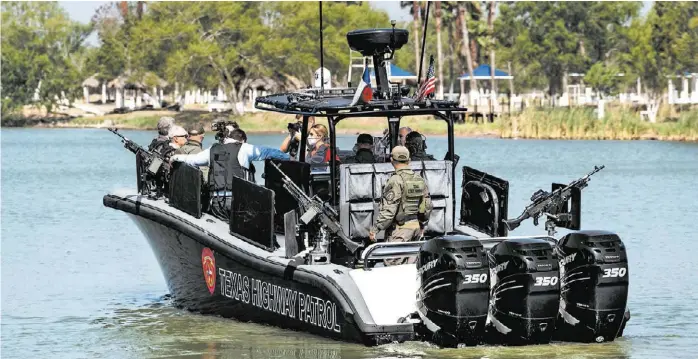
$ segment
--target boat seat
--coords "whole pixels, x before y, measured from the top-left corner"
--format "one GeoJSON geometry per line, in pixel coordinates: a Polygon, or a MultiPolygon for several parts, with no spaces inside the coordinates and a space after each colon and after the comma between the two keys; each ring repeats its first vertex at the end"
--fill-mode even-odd
{"type": "MultiPolygon", "coordinates": [[[[340,185],[339,208],[340,220],[345,234],[354,240],[359,241],[367,239],[370,228],[375,222],[384,185],[395,170],[391,163],[376,163],[374,164],[344,164],[340,166],[340,185]]],[[[429,223],[425,231],[429,235],[445,234],[453,230],[452,177],[452,167],[450,161],[416,161],[410,163],[410,167],[417,173],[424,178],[430,191],[433,207],[429,223]]],[[[377,233],[377,238],[382,239],[385,233],[377,233]]]]}

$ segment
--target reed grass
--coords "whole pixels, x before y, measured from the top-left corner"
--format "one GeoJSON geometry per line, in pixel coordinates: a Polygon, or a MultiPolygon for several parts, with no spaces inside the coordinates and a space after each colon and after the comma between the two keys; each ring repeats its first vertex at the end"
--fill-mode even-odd
{"type": "MultiPolygon", "coordinates": [[[[470,121],[463,124],[455,124],[454,131],[456,136],[467,137],[525,138],[536,139],[636,140],[641,139],[673,140],[678,141],[698,141],[698,109],[690,109],[679,112],[668,107],[660,108],[657,123],[641,122],[639,113],[627,107],[608,106],[604,119],[597,119],[594,110],[589,108],[528,109],[521,113],[513,115],[504,115],[493,122],[477,123],[470,121]]],[[[208,129],[212,121],[221,115],[198,111],[186,111],[177,113],[165,111],[149,111],[124,114],[78,118],[68,121],[57,122],[54,127],[102,127],[113,126],[123,128],[151,130],[156,128],[157,120],[163,116],[173,116],[178,124],[185,126],[196,124],[202,124],[208,129]]],[[[236,117],[228,117],[238,122],[243,129],[250,133],[285,133],[288,123],[295,121],[294,116],[268,112],[260,112],[236,117]]],[[[354,118],[341,121],[337,127],[339,134],[371,133],[379,136],[387,126],[387,120],[378,118],[354,118]]],[[[401,122],[401,126],[408,126],[427,135],[447,135],[447,124],[430,116],[405,117],[401,122]]],[[[318,123],[328,124],[325,118],[318,118],[318,123]]]]}

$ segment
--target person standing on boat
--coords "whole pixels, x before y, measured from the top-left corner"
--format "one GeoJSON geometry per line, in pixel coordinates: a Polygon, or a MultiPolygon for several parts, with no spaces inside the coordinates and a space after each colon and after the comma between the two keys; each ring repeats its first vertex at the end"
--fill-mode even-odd
{"type": "Polygon", "coordinates": [[[187,131],[181,126],[175,125],[171,127],[168,135],[171,139],[170,146],[171,150],[167,152],[174,152],[186,144],[188,135],[187,131]]]}
{"type": "Polygon", "coordinates": [[[375,156],[373,152],[374,144],[374,140],[372,135],[363,133],[358,136],[356,142],[356,151],[354,155],[347,158],[342,162],[346,164],[351,163],[377,163],[375,156]]]}
{"type": "Polygon", "coordinates": [[[409,127],[404,126],[406,127],[401,127],[398,131],[398,139],[399,145],[404,146],[405,146],[406,140],[407,135],[412,132],[412,129],[409,127]]]}
{"type": "MultiPolygon", "coordinates": [[[[296,150],[301,140],[301,133],[300,129],[302,126],[302,116],[297,114],[295,118],[297,122],[295,126],[296,130],[291,133],[285,138],[280,146],[280,150],[286,153],[290,153],[295,146],[296,150]]],[[[315,116],[309,116],[308,121],[308,128],[312,128],[315,124],[315,116]]],[[[295,152],[290,156],[295,158],[295,152]]]]}
{"type": "MultiPolygon", "coordinates": [[[[196,154],[202,152],[203,150],[202,144],[203,142],[205,131],[204,127],[200,125],[191,126],[188,130],[188,134],[189,136],[186,144],[175,151],[175,154],[196,154]]],[[[204,182],[207,182],[208,178],[208,174],[209,166],[198,166],[203,175],[204,182]]]]}
{"type": "Polygon", "coordinates": [[[434,161],[437,159],[431,155],[426,153],[426,144],[424,136],[420,132],[414,131],[409,133],[406,137],[405,142],[405,147],[409,150],[410,154],[410,159],[413,161],[434,161]]]}
{"type": "Polygon", "coordinates": [[[255,171],[251,161],[262,161],[267,159],[290,160],[289,155],[277,149],[265,146],[248,145],[246,133],[240,129],[233,129],[232,126],[227,126],[223,144],[217,143],[199,153],[187,155],[181,154],[172,156],[171,161],[181,161],[196,166],[209,166],[208,178],[209,188],[211,192],[211,214],[223,220],[228,221],[232,199],[231,194],[233,175],[255,183],[255,171]]]}
{"type": "Polygon", "coordinates": [[[175,121],[172,117],[161,117],[157,123],[158,135],[149,145],[148,148],[149,151],[155,151],[159,153],[168,146],[171,140],[169,134],[170,128],[174,125],[175,121]]]}
{"type": "Polygon", "coordinates": [[[202,144],[204,137],[205,130],[204,130],[203,126],[197,125],[199,126],[193,126],[188,129],[188,138],[187,142],[176,151],[175,154],[195,154],[203,151],[202,144]]]}
{"type": "MultiPolygon", "coordinates": [[[[385,230],[385,237],[387,242],[402,242],[415,241],[422,237],[424,229],[428,223],[432,208],[428,187],[423,179],[409,168],[410,156],[408,149],[402,146],[395,146],[391,153],[391,160],[396,172],[390,177],[383,188],[382,197],[376,222],[370,230],[369,238],[372,242],[376,242],[376,235],[380,230],[385,230]]],[[[399,258],[384,261],[386,265],[394,265],[408,263],[414,263],[414,259],[408,260],[399,258]]]]}
{"type": "MultiPolygon", "coordinates": [[[[307,140],[307,145],[308,149],[305,158],[305,162],[315,164],[328,163],[330,160],[330,144],[326,143],[328,136],[328,131],[325,125],[319,124],[315,124],[310,128],[307,140]]],[[[338,157],[336,161],[340,161],[338,157]]]]}

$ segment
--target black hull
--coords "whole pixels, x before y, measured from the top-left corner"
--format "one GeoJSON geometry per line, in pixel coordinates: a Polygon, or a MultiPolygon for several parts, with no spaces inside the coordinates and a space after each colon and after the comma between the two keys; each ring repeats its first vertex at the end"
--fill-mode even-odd
{"type": "Polygon", "coordinates": [[[412,325],[380,325],[366,323],[343,289],[332,278],[289,264],[279,263],[239,248],[170,211],[141,202],[139,196],[106,195],[103,200],[105,206],[127,212],[146,237],[160,265],[170,291],[176,304],[193,311],[246,321],[268,324],[283,328],[301,331],[344,341],[373,345],[396,341],[410,340],[414,337],[412,325]],[[215,269],[205,276],[204,268],[215,269]]]}

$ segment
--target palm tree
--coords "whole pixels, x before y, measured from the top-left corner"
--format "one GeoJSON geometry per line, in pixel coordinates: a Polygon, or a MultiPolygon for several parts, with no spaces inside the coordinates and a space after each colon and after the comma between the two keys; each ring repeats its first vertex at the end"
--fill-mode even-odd
{"type": "Polygon", "coordinates": [[[441,19],[441,1],[435,1],[435,20],[437,40],[437,51],[438,81],[439,82],[437,99],[443,99],[443,61],[442,54],[441,31],[441,19]]]}
{"type": "Polygon", "coordinates": [[[421,17],[424,11],[424,6],[418,1],[400,1],[401,8],[405,8],[410,7],[410,13],[413,17],[413,32],[412,36],[414,40],[415,62],[415,73],[418,73],[419,69],[420,57],[419,34],[419,30],[421,26],[421,17]]]}
{"type": "Polygon", "coordinates": [[[413,28],[414,35],[413,36],[414,40],[415,58],[415,73],[418,73],[420,66],[419,36],[420,20],[420,12],[421,8],[418,1],[412,1],[413,28]]]}
{"type": "MultiPolygon", "coordinates": [[[[464,4],[459,2],[458,5],[459,19],[461,26],[463,45],[464,50],[466,57],[466,62],[470,78],[470,82],[471,90],[472,91],[477,89],[477,83],[474,77],[472,52],[468,51],[470,43],[469,34],[467,23],[467,19],[469,16],[467,8],[464,4]]],[[[462,91],[465,89],[461,89],[462,91]]]]}
{"type": "Polygon", "coordinates": [[[491,91],[492,100],[491,103],[493,107],[496,99],[496,93],[495,70],[495,50],[494,27],[494,21],[496,1],[492,0],[490,3],[487,21],[489,36],[490,58],[491,91]]]}

